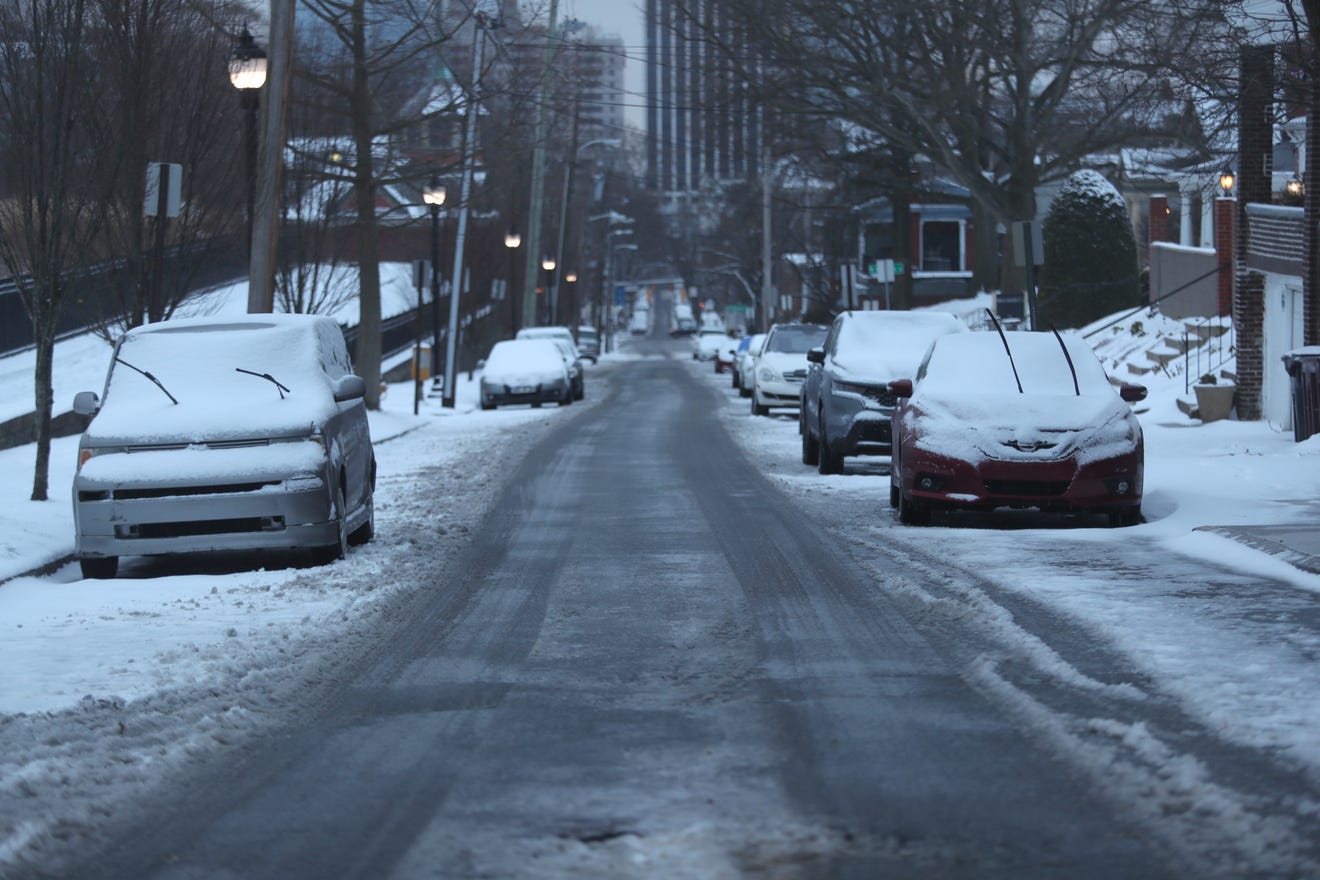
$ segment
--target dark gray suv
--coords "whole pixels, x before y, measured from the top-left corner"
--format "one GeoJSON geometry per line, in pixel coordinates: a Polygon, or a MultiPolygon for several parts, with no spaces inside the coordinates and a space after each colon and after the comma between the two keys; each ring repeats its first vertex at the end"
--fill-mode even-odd
{"type": "Polygon", "coordinates": [[[835,318],[823,345],[808,352],[809,369],[801,390],[800,429],[803,464],[816,465],[822,474],[840,473],[845,456],[892,454],[891,417],[897,401],[887,388],[888,381],[912,376],[934,339],[945,334],[967,332],[967,326],[951,314],[936,312],[846,311],[835,318]]]}

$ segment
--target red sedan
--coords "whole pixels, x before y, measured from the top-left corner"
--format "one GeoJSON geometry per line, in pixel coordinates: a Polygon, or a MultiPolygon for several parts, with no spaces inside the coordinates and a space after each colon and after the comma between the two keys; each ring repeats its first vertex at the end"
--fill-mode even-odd
{"type": "Polygon", "coordinates": [[[1125,383],[1116,390],[1088,346],[1079,337],[1048,332],[985,332],[944,336],[935,341],[913,380],[895,380],[888,387],[901,401],[893,416],[894,452],[891,473],[891,501],[903,524],[925,524],[932,510],[990,510],[1002,507],[1104,513],[1114,526],[1140,523],[1145,451],[1141,427],[1129,404],[1144,399],[1146,388],[1125,383]]]}

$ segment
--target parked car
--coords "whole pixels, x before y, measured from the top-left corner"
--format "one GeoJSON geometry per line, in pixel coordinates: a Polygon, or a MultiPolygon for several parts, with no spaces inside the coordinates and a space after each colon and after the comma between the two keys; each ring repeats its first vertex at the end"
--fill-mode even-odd
{"type": "Polygon", "coordinates": [[[601,352],[599,335],[595,327],[589,326],[578,326],[577,347],[582,357],[589,360],[594,364],[597,363],[601,352]]]}
{"type": "Polygon", "coordinates": [[[800,407],[800,387],[806,376],[808,362],[806,356],[810,349],[821,345],[828,330],[824,325],[800,323],[773,324],[768,333],[756,362],[751,398],[751,412],[757,416],[768,415],[771,407],[800,407]]]}
{"type": "Polygon", "coordinates": [[[262,314],[232,318],[165,321],[131,329],[116,343],[102,396],[87,390],[75,396],[74,411],[94,416],[80,440],[73,490],[75,553],[85,577],[108,578],[116,575],[120,557],[217,551],[307,548],[326,561],[345,556],[348,546],[370,541],[374,534],[373,499],[376,467],[364,402],[365,382],[353,374],[340,326],[328,317],[262,314]]]}
{"type": "Polygon", "coordinates": [[[693,338],[692,357],[697,360],[713,360],[719,348],[727,339],[724,329],[706,328],[698,332],[693,338]]]}
{"type": "Polygon", "coordinates": [[[562,339],[576,346],[571,332],[568,327],[558,326],[537,326],[533,327],[525,327],[518,330],[515,339],[562,339]]]}
{"type": "Polygon", "coordinates": [[[890,380],[912,376],[934,339],[945,334],[968,332],[965,323],[948,313],[899,311],[845,311],[836,317],[822,346],[808,352],[808,376],[801,387],[800,428],[803,464],[816,465],[822,474],[839,473],[846,457],[861,455],[891,455],[891,417],[897,401],[887,387],[890,380]]]}
{"type": "Polygon", "coordinates": [[[723,338],[716,347],[714,361],[714,368],[716,373],[721,373],[732,370],[734,364],[736,353],[740,340],[726,333],[723,338]]]}
{"type": "Polygon", "coordinates": [[[938,337],[912,379],[897,379],[888,386],[901,400],[893,419],[896,442],[891,479],[891,501],[904,525],[924,523],[933,509],[987,510],[1002,507],[1105,513],[1113,526],[1140,523],[1144,472],[1144,450],[1141,426],[1128,404],[1145,398],[1145,387],[1123,383],[1116,392],[1093,353],[1080,337],[1046,332],[979,332],[938,337]]]}
{"type": "Polygon", "coordinates": [[[561,338],[556,337],[551,340],[559,349],[569,372],[570,384],[574,400],[583,400],[585,395],[584,371],[580,356],[574,344],[561,338]]]}
{"type": "Polygon", "coordinates": [[[766,334],[755,334],[745,339],[746,345],[741,347],[736,360],[734,370],[735,386],[743,398],[751,395],[754,382],[754,372],[755,362],[760,353],[766,334]]]}
{"type": "Polygon", "coordinates": [[[571,404],[574,396],[568,368],[563,352],[552,338],[503,340],[494,345],[482,368],[480,383],[480,405],[483,410],[490,410],[502,405],[525,404],[538,407],[547,402],[555,402],[565,406],[571,404]]]}

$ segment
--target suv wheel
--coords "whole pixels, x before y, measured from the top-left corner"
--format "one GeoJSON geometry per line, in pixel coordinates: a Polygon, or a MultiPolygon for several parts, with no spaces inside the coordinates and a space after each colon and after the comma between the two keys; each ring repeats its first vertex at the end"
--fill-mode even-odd
{"type": "Polygon", "coordinates": [[[823,411],[820,416],[817,463],[819,473],[823,475],[838,474],[842,472],[843,457],[834,453],[830,445],[826,431],[823,411]]]}
{"type": "Polygon", "coordinates": [[[804,465],[819,465],[820,447],[818,441],[812,435],[809,429],[802,425],[801,442],[801,460],[804,465]]]}

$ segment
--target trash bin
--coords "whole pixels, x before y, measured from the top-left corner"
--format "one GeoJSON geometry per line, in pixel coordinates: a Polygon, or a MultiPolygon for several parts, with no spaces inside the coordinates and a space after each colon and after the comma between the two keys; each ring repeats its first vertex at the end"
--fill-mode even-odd
{"type": "Polygon", "coordinates": [[[1301,442],[1320,432],[1320,346],[1310,346],[1284,354],[1282,360],[1290,378],[1294,436],[1296,442],[1301,442]]]}

